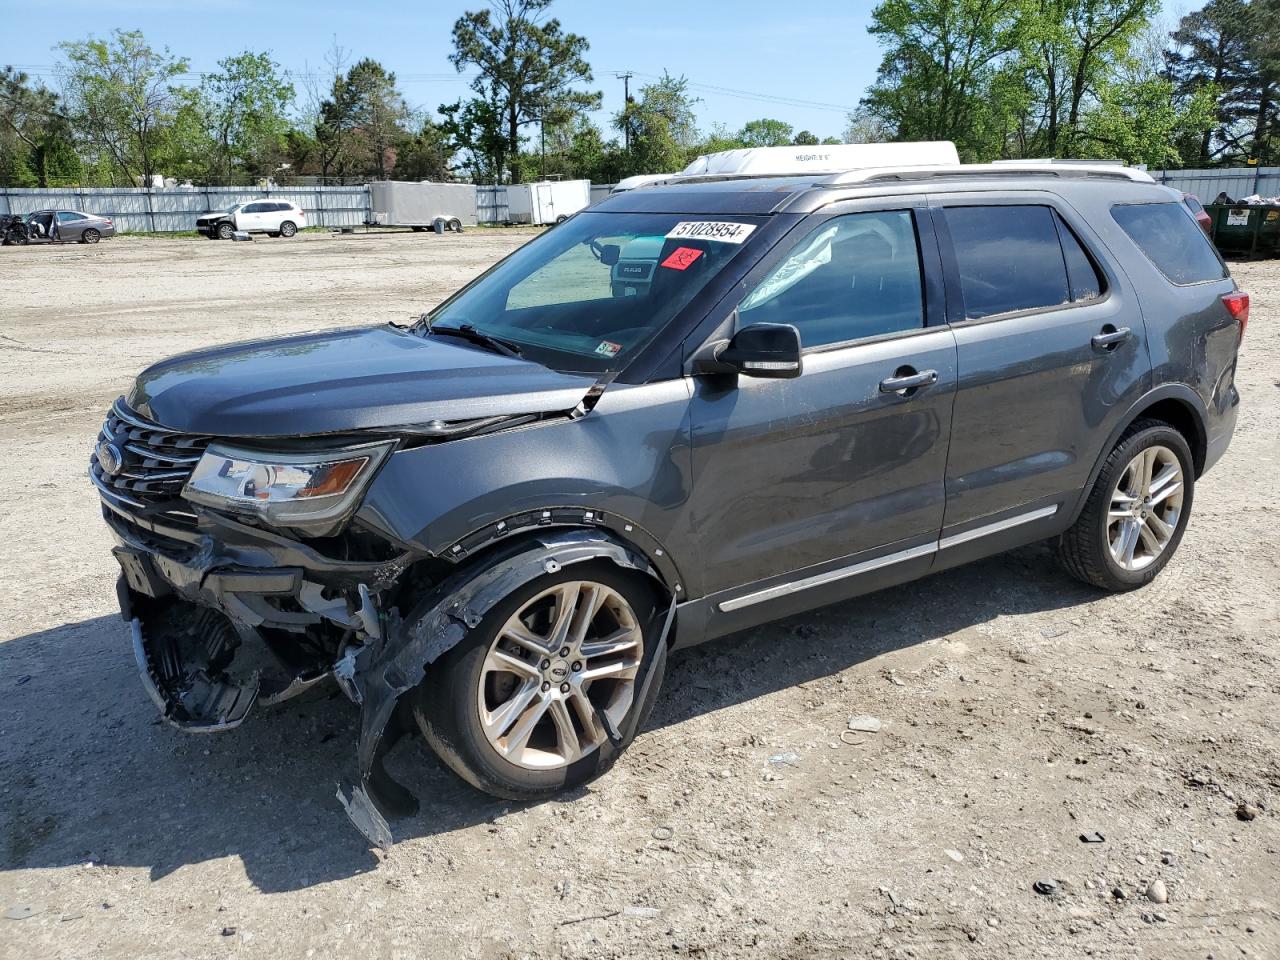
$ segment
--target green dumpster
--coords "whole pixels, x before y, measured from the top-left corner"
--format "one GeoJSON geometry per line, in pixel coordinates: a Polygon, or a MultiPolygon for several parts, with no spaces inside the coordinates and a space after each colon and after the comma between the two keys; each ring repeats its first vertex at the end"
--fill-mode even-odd
{"type": "Polygon", "coordinates": [[[1245,205],[1209,204],[1205,209],[1212,219],[1212,239],[1219,251],[1225,254],[1252,256],[1280,256],[1280,205],[1245,205]]]}

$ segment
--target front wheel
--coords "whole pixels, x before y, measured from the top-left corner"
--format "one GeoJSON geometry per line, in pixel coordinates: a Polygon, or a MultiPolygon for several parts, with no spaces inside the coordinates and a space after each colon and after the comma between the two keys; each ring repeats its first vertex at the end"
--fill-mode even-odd
{"type": "Polygon", "coordinates": [[[292,238],[297,232],[297,227],[292,221],[286,221],[281,224],[279,231],[279,234],[286,238],[292,238]]]}
{"type": "Polygon", "coordinates": [[[223,222],[218,225],[217,230],[217,236],[223,240],[231,240],[235,231],[234,225],[228,222],[223,222]]]}
{"type": "Polygon", "coordinates": [[[1194,463],[1188,443],[1181,433],[1161,421],[1141,420],[1131,426],[1107,458],[1077,522],[1058,539],[1057,551],[1061,564],[1076,578],[1107,590],[1126,591],[1149,584],[1170,560],[1179,544],[1191,513],[1195,483],[1194,463]]]}
{"type": "Polygon", "coordinates": [[[433,664],[413,698],[413,713],[422,734],[441,759],[464,779],[485,792],[508,799],[539,799],[583,784],[607,770],[625,748],[652,703],[663,677],[655,675],[642,699],[661,633],[658,597],[644,576],[620,570],[607,560],[574,564],[525,584],[496,605],[467,637],[433,664]]]}

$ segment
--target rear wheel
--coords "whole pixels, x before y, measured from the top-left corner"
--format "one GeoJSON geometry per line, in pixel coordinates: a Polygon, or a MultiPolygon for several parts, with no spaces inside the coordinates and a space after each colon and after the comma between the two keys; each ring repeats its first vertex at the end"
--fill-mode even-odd
{"type": "Polygon", "coordinates": [[[217,237],[224,240],[231,240],[235,231],[234,224],[227,222],[223,222],[217,225],[217,237]]]}
{"type": "Polygon", "coordinates": [[[297,227],[292,221],[284,221],[281,225],[279,231],[279,235],[288,238],[292,238],[297,232],[297,227]]]}
{"type": "Polygon", "coordinates": [[[88,228],[83,231],[81,238],[81,242],[88,244],[94,244],[98,243],[101,237],[100,231],[94,228],[88,228]]]}
{"type": "Polygon", "coordinates": [[[426,740],[449,767],[479,789],[509,799],[539,799],[586,782],[609,768],[629,742],[629,736],[648,711],[662,678],[655,675],[643,703],[639,698],[659,641],[660,619],[656,594],[644,576],[621,571],[608,561],[577,563],[523,585],[494,607],[459,645],[434,662],[413,699],[413,714],[426,740]],[[609,730],[626,738],[614,745],[609,730]]]}
{"type": "Polygon", "coordinates": [[[462,223],[460,219],[455,217],[456,218],[450,218],[447,223],[447,230],[454,232],[462,232],[462,223]]]}
{"type": "Polygon", "coordinates": [[[1107,590],[1122,591],[1149,584],[1171,559],[1185,531],[1194,498],[1194,462],[1187,440],[1174,428],[1160,421],[1146,420],[1136,422],[1123,436],[1105,462],[1081,514],[1074,526],[1060,537],[1056,549],[1063,566],[1075,577],[1107,590]]]}

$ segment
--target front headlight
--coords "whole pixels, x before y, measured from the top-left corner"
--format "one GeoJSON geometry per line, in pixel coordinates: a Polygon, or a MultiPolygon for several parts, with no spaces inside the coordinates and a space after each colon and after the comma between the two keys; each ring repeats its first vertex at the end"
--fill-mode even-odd
{"type": "Polygon", "coordinates": [[[214,444],[207,448],[182,491],[183,498],[225,511],[256,516],[272,525],[297,528],[313,535],[328,535],[354,506],[374,473],[395,445],[392,441],[326,451],[299,453],[267,453],[214,444]]]}

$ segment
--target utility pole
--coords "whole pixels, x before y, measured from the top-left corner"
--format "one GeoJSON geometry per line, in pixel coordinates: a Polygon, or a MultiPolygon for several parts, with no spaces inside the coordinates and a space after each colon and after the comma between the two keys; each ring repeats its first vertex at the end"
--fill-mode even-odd
{"type": "Polygon", "coordinates": [[[627,71],[622,73],[615,73],[615,78],[623,80],[624,86],[624,118],[626,118],[624,125],[624,132],[625,148],[629,153],[631,146],[631,133],[629,119],[626,112],[631,102],[631,98],[629,92],[629,81],[633,75],[631,71],[627,71]]]}

